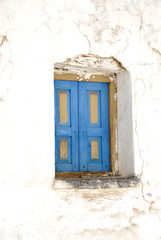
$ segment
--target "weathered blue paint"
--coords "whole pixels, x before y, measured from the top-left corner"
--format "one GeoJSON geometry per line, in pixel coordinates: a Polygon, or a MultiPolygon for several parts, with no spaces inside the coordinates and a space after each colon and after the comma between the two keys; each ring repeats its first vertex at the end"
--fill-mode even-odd
{"type": "Polygon", "coordinates": [[[103,104],[101,104],[101,108],[102,124],[102,155],[103,167],[103,171],[110,171],[110,157],[109,140],[109,114],[108,92],[108,84],[102,82],[101,101],[103,104]],[[105,104],[107,102],[108,104],[105,104]]]}
{"type": "Polygon", "coordinates": [[[88,114],[87,101],[87,97],[86,84],[85,84],[82,82],[80,82],[79,85],[78,90],[79,88],[79,107],[78,105],[79,111],[79,161],[80,171],[86,171],[88,170],[87,166],[88,160],[88,147],[87,130],[87,118],[88,114]]]}
{"type": "Polygon", "coordinates": [[[55,133],[56,141],[56,171],[110,171],[110,165],[109,142],[109,125],[108,92],[108,83],[95,83],[55,80],[55,115],[56,129],[55,133]],[[59,118],[59,91],[64,90],[68,91],[67,95],[68,117],[68,123],[60,123],[59,118]],[[90,92],[98,92],[98,123],[90,123],[90,92]],[[68,159],[60,159],[59,152],[59,145],[61,139],[68,140],[68,159]],[[91,159],[91,141],[98,141],[99,150],[99,154],[98,159],[91,159]]]}
{"type": "Polygon", "coordinates": [[[79,85],[79,142],[79,151],[80,171],[110,171],[110,164],[109,143],[109,121],[108,98],[108,83],[96,83],[80,82],[79,85]],[[89,92],[94,92],[94,91],[98,92],[98,123],[90,123],[90,109],[89,92]],[[99,143],[99,159],[91,159],[91,145],[90,143],[91,139],[96,139],[99,143]]]}
{"type": "Polygon", "coordinates": [[[77,99],[78,99],[77,92],[77,82],[69,81],[64,81],[56,80],[54,81],[55,91],[55,121],[56,125],[55,130],[55,145],[56,167],[56,171],[78,171],[78,111],[77,104],[78,106],[77,99]],[[60,122],[59,117],[60,116],[59,109],[59,91],[63,90],[67,91],[67,103],[68,121],[69,122],[65,123],[60,122]],[[68,159],[60,159],[60,140],[67,140],[68,142],[68,159]]]}

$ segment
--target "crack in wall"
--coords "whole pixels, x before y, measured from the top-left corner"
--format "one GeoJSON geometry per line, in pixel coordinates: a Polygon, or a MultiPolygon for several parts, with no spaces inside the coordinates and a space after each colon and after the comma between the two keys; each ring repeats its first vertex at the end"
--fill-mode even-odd
{"type": "Polygon", "coordinates": [[[140,40],[142,40],[142,36],[143,26],[143,14],[141,10],[137,8],[137,7],[133,0],[130,2],[132,3],[132,7],[138,12],[138,15],[140,19],[140,28],[139,26],[140,32],[140,40]]]}
{"type": "Polygon", "coordinates": [[[7,42],[9,46],[10,55],[8,59],[8,61],[5,66],[1,72],[0,77],[2,75],[6,68],[8,63],[11,64],[11,69],[12,67],[11,72],[9,78],[10,81],[12,76],[13,70],[13,62],[11,60],[12,55],[12,51],[9,40],[8,41],[7,34],[8,33],[9,29],[6,33],[6,35],[2,36],[0,35],[1,40],[2,38],[0,45],[1,48],[3,46],[5,42],[7,42]]]}
{"type": "MultiPolygon", "coordinates": [[[[137,118],[137,114],[138,116],[137,112],[137,108],[136,106],[135,121],[135,130],[137,141],[138,149],[140,158],[142,161],[142,167],[140,176],[141,190],[142,197],[144,201],[151,205],[151,201],[150,203],[145,197],[144,190],[144,184],[142,180],[144,169],[144,163],[145,165],[141,150],[140,145],[138,133],[137,118]]],[[[141,79],[143,83],[144,89],[144,91],[143,96],[146,90],[146,86],[145,83],[143,79],[141,79]]]]}
{"type": "Polygon", "coordinates": [[[150,46],[150,44],[148,45],[151,47],[152,51],[158,55],[159,55],[160,58],[161,56],[161,52],[157,49],[153,47],[150,46]]]}
{"type": "Polygon", "coordinates": [[[150,203],[148,200],[146,200],[144,192],[144,185],[142,180],[144,169],[144,160],[142,156],[141,150],[140,149],[139,138],[137,130],[137,119],[136,121],[137,115],[136,117],[137,113],[135,116],[135,131],[137,139],[137,143],[139,152],[140,158],[142,161],[142,168],[140,176],[141,189],[141,193],[144,201],[151,205],[151,201],[150,203]]]}
{"type": "Polygon", "coordinates": [[[155,54],[156,59],[159,70],[160,69],[161,61],[161,52],[156,48],[151,46],[151,44],[149,41],[148,45],[153,53],[155,54]]]}
{"type": "Polygon", "coordinates": [[[87,53],[91,53],[91,46],[90,41],[87,35],[82,32],[80,24],[76,23],[75,24],[82,36],[83,35],[85,37],[88,43],[89,47],[89,52],[87,53]]]}

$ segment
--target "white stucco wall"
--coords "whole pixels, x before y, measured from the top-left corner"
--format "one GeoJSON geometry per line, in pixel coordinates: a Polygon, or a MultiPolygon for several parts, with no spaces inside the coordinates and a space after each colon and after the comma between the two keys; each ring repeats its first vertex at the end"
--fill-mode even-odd
{"type": "MultiPolygon", "coordinates": [[[[136,1],[84,0],[80,1],[64,0],[42,0],[0,0],[0,7],[0,195],[0,240],[26,240],[30,239],[39,240],[87,239],[99,240],[126,239],[157,240],[161,239],[161,185],[160,180],[161,158],[161,110],[161,43],[161,2],[149,0],[136,1]],[[124,84],[120,85],[123,79],[119,74],[118,91],[118,124],[121,131],[127,132],[127,138],[119,134],[118,139],[122,147],[118,149],[120,156],[126,154],[123,150],[127,143],[129,158],[133,157],[135,175],[141,175],[141,184],[135,188],[119,189],[75,190],[53,190],[52,185],[54,177],[54,124],[53,67],[55,62],[61,62],[78,55],[89,53],[105,57],[113,56],[121,62],[128,72],[124,84]],[[128,127],[133,134],[132,139],[128,139],[127,123],[124,113],[131,109],[131,122],[128,127]],[[130,87],[131,95],[121,100],[121,96],[130,87]],[[121,104],[130,99],[124,112],[121,104]],[[133,148],[128,145],[129,141],[133,143],[133,148]]],[[[128,162],[122,160],[120,167],[123,172],[126,164],[130,167],[128,162]]]]}

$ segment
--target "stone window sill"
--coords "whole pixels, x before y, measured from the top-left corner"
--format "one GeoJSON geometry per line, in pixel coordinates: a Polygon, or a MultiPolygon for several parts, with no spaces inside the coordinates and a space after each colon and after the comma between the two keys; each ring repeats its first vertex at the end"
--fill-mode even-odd
{"type": "Polygon", "coordinates": [[[53,184],[53,188],[56,189],[92,189],[111,188],[120,188],[135,187],[139,185],[140,180],[139,178],[135,176],[129,177],[111,176],[107,176],[109,177],[96,177],[88,179],[89,178],[67,178],[55,179],[53,184]]]}

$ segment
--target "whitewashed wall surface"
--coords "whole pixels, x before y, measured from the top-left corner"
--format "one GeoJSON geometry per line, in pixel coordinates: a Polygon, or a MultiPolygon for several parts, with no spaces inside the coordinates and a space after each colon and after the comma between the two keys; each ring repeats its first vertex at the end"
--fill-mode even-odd
{"type": "MultiPolygon", "coordinates": [[[[157,240],[161,239],[161,100],[161,0],[35,0],[0,0],[0,240],[94,240],[157,240]],[[53,71],[55,62],[64,62],[68,57],[73,59],[82,54],[86,55],[90,54],[102,58],[114,57],[126,68],[127,72],[124,76],[118,76],[118,128],[121,124],[120,132],[118,132],[118,153],[120,157],[127,158],[126,148],[131,148],[133,153],[134,174],[142,179],[139,186],[129,188],[87,189],[54,189],[52,185],[54,180],[54,110],[53,71]],[[127,109],[121,105],[131,98],[131,110],[132,128],[129,134],[125,137],[124,133],[128,131],[124,119],[128,116],[127,109]],[[127,85],[131,87],[130,96],[127,90],[127,85]],[[129,143],[129,138],[133,140],[133,147],[129,143]]],[[[127,162],[121,167],[125,169],[131,163],[127,162]]]]}

